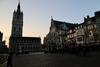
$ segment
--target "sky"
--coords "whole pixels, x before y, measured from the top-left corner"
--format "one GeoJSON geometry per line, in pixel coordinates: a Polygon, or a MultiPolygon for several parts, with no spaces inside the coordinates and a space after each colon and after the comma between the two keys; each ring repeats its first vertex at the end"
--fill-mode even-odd
{"type": "MultiPolygon", "coordinates": [[[[61,21],[63,21],[71,23],[82,23],[84,19],[87,15],[94,16],[94,12],[99,11],[100,11],[100,0],[20,0],[21,8],[22,12],[23,10],[24,15],[23,18],[24,18],[23,22],[24,20],[23,32],[23,36],[36,37],[41,37],[42,41],[43,39],[46,35],[47,33],[48,35],[50,24],[51,16],[53,16],[53,19],[61,21]]],[[[6,40],[6,45],[8,45],[10,34],[11,36],[11,29],[12,23],[13,11],[17,9],[17,7],[19,0],[0,0],[0,31],[3,32],[4,36],[3,35],[3,40],[6,40]]]]}

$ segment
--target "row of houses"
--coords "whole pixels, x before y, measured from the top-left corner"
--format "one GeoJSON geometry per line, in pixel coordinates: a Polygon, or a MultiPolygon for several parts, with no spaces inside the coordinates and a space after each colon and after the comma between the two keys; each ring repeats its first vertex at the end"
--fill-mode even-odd
{"type": "Polygon", "coordinates": [[[44,44],[46,48],[46,49],[51,50],[56,49],[57,51],[57,49],[69,47],[69,48],[82,46],[86,46],[99,45],[100,43],[100,11],[96,11],[98,12],[95,12],[93,17],[89,17],[91,16],[84,17],[84,22],[83,22],[79,24],[65,22],[54,20],[55,19],[51,18],[51,24],[49,32],[44,39],[44,44]]]}

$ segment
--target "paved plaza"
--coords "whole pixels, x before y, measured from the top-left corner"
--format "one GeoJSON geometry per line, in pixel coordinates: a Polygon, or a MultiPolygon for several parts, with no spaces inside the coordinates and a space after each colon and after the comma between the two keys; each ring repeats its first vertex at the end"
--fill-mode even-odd
{"type": "MultiPolygon", "coordinates": [[[[36,54],[22,55],[16,55],[18,56],[14,55],[13,58],[13,67],[100,67],[100,52],[92,52],[94,53],[89,53],[85,56],[77,56],[69,54],[45,54],[39,53],[41,54],[36,54]]],[[[6,67],[6,62],[0,66],[2,67],[6,67]]]]}

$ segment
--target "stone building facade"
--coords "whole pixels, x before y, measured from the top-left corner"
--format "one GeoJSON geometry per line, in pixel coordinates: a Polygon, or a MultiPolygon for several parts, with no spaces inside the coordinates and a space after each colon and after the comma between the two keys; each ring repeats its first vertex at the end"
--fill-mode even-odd
{"type": "Polygon", "coordinates": [[[100,32],[99,34],[100,28],[100,23],[99,25],[100,21],[99,18],[100,20],[100,11],[99,11],[94,13],[96,14],[92,17],[86,16],[88,17],[84,17],[84,22],[80,24],[77,24],[79,25],[75,27],[76,29],[76,33],[75,31],[76,35],[75,33],[76,37],[75,38],[76,44],[75,42],[76,46],[82,45],[80,46],[87,46],[100,45],[100,32]]]}
{"type": "Polygon", "coordinates": [[[40,49],[41,39],[38,37],[11,37],[10,40],[11,50],[10,48],[11,52],[16,53],[26,53],[33,52],[40,51],[40,49]]]}
{"type": "Polygon", "coordinates": [[[68,46],[67,43],[67,37],[66,39],[67,33],[66,33],[72,26],[73,28],[76,24],[69,23],[55,20],[52,18],[51,19],[51,24],[49,32],[44,39],[44,44],[46,48],[46,50],[52,51],[56,51],[57,50],[66,48],[68,46]]]}
{"type": "Polygon", "coordinates": [[[81,46],[85,46],[86,37],[84,36],[86,36],[85,33],[84,29],[82,24],[81,24],[76,27],[75,28],[76,30],[75,35],[76,35],[75,39],[76,43],[76,47],[78,47],[80,45],[81,46]]]}
{"type": "Polygon", "coordinates": [[[51,48],[49,49],[53,48],[52,49],[54,48],[52,47],[54,45],[55,46],[56,44],[56,49],[59,48],[58,46],[65,48],[66,46],[68,47],[72,47],[87,46],[95,46],[100,45],[100,11],[96,11],[98,12],[95,12],[93,17],[87,16],[88,17],[84,17],[84,22],[79,24],[75,24],[69,23],[58,21],[51,19],[51,23],[50,30],[46,37],[44,39],[44,45],[46,45],[46,48],[51,48]],[[51,47],[50,45],[51,45],[52,45],[51,47]]]}
{"type": "Polygon", "coordinates": [[[41,38],[39,37],[23,37],[23,13],[20,8],[20,2],[17,7],[17,10],[14,10],[13,16],[12,25],[11,35],[9,39],[9,44],[10,52],[15,53],[27,53],[31,52],[38,51],[40,50],[41,40],[41,38]]]}

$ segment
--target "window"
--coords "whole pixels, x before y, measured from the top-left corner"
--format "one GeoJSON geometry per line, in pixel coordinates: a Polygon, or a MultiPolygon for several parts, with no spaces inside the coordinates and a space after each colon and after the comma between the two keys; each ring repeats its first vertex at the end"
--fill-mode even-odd
{"type": "Polygon", "coordinates": [[[96,25],[94,25],[94,28],[96,28],[96,25]]]}
{"type": "Polygon", "coordinates": [[[13,31],[16,32],[16,27],[13,27],[13,31]]]}
{"type": "Polygon", "coordinates": [[[88,26],[88,29],[90,29],[90,26],[88,26]]]}
{"type": "Polygon", "coordinates": [[[91,29],[93,29],[93,25],[91,25],[91,29]]]}
{"type": "Polygon", "coordinates": [[[94,42],[94,37],[92,36],[90,37],[89,38],[90,42],[94,42]]]}
{"type": "Polygon", "coordinates": [[[78,37],[80,38],[77,38],[77,41],[82,41],[82,37],[78,37]]]}
{"type": "Polygon", "coordinates": [[[67,37],[69,38],[69,34],[67,37]]]}

